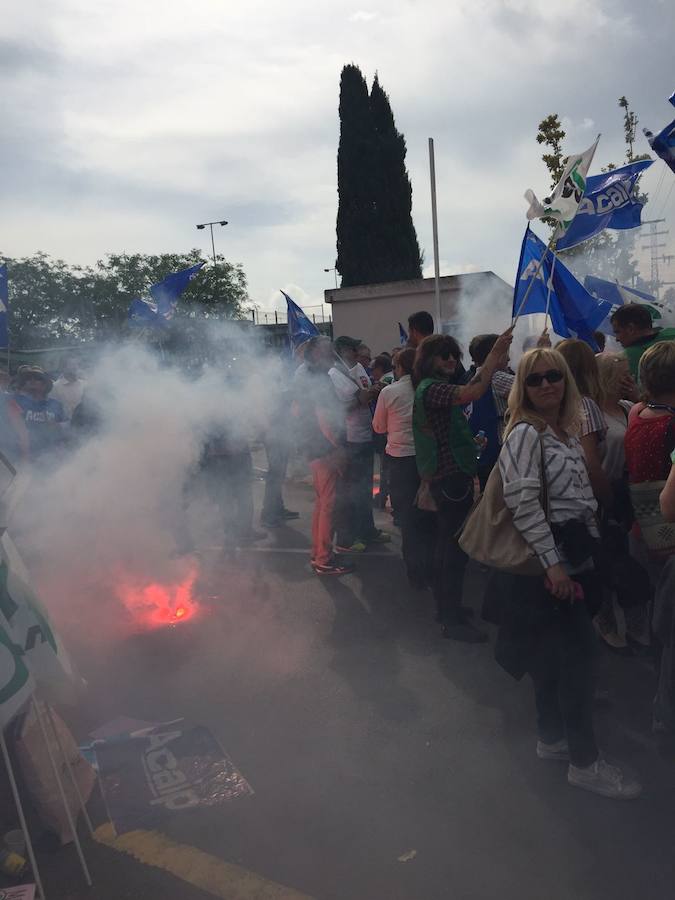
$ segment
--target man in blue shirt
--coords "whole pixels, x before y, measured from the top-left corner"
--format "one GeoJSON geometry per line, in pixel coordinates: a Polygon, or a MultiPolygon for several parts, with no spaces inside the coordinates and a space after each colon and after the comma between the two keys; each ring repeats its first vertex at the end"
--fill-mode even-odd
{"type": "Polygon", "coordinates": [[[52,452],[64,442],[64,423],[68,420],[62,405],[59,401],[48,397],[53,384],[51,379],[44,370],[36,366],[20,366],[17,375],[17,390],[14,398],[22,412],[29,439],[30,457],[33,461],[45,453],[52,452]]]}

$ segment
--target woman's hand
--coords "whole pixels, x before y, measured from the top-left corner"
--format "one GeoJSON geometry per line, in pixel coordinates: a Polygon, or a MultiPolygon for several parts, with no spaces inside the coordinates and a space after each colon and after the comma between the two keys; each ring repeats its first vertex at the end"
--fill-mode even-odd
{"type": "Polygon", "coordinates": [[[488,369],[491,374],[497,369],[506,367],[508,363],[510,347],[513,340],[513,325],[497,338],[497,339],[486,359],[483,368],[488,369]]]}
{"type": "Polygon", "coordinates": [[[547,569],[547,576],[550,583],[549,589],[551,593],[556,599],[573,601],[575,598],[575,588],[574,583],[567,573],[562,565],[557,564],[547,569]]]}
{"type": "Polygon", "coordinates": [[[545,329],[542,333],[537,342],[537,348],[546,348],[550,349],[552,347],[551,340],[549,334],[548,329],[545,329]]]}

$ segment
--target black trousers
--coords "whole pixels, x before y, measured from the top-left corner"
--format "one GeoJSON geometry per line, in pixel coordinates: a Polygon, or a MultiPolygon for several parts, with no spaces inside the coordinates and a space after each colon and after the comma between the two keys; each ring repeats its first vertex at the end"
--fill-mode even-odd
{"type": "Polygon", "coordinates": [[[264,498],[261,515],[263,519],[273,520],[281,516],[284,508],[282,489],[286,473],[289,455],[288,443],[284,437],[270,436],[264,440],[268,464],[268,470],[266,474],[264,498]]]}
{"type": "Polygon", "coordinates": [[[374,456],[373,445],[371,441],[362,443],[348,443],[346,447],[348,458],[345,474],[339,489],[336,510],[337,545],[341,547],[350,547],[356,540],[369,541],[376,532],[372,509],[373,470],[374,456]]]}
{"type": "Polygon", "coordinates": [[[217,505],[221,514],[226,543],[235,543],[239,539],[245,537],[252,531],[254,510],[252,491],[252,462],[250,452],[246,450],[232,455],[207,458],[203,464],[202,477],[210,497],[217,505]]]}
{"type": "Polygon", "coordinates": [[[408,577],[415,585],[432,584],[434,544],[435,546],[436,522],[434,514],[420,510],[415,506],[414,502],[420,483],[415,456],[395,457],[384,455],[389,471],[390,496],[395,515],[400,525],[402,540],[402,554],[408,577]]]}
{"type": "Polygon", "coordinates": [[[457,624],[461,621],[460,610],[463,592],[464,574],[468,558],[457,543],[457,533],[473,504],[473,478],[462,473],[457,473],[431,483],[431,491],[438,508],[436,516],[437,528],[433,566],[433,591],[437,609],[438,620],[444,624],[457,624]]]}
{"type": "Polygon", "coordinates": [[[528,672],[534,685],[538,735],[544,743],[553,743],[567,737],[571,762],[580,768],[592,764],[598,757],[593,721],[593,704],[596,637],[592,624],[591,612],[601,585],[595,573],[572,576],[583,585],[586,601],[557,602],[545,588],[541,577],[502,576],[503,619],[496,647],[496,659],[517,678],[528,672]]]}

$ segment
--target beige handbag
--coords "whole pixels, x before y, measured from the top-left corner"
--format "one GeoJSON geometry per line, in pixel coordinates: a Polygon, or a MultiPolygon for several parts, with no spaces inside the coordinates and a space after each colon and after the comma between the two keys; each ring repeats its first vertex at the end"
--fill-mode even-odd
{"type": "MultiPolygon", "coordinates": [[[[544,570],[536,555],[513,524],[513,518],[504,501],[502,477],[497,463],[490,474],[485,489],[466,519],[459,537],[459,545],[470,558],[489,567],[514,574],[533,576],[542,575],[544,570]]],[[[540,436],[541,468],[542,482],[541,499],[546,518],[549,519],[549,497],[545,469],[543,442],[540,436]]]]}

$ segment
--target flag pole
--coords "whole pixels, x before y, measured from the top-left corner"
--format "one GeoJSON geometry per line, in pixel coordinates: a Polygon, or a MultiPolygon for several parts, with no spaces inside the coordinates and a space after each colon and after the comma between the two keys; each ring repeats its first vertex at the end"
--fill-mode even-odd
{"type": "Polygon", "coordinates": [[[553,250],[553,259],[550,276],[548,280],[547,289],[547,296],[545,314],[544,332],[548,331],[548,324],[550,305],[550,301],[553,284],[553,278],[557,257],[556,252],[553,250]]]}
{"type": "Polygon", "coordinates": [[[514,326],[520,316],[542,266],[548,252],[551,250],[556,238],[555,230],[544,252],[536,267],[521,303],[515,315],[512,320],[512,327],[514,326]]]}
{"type": "Polygon", "coordinates": [[[437,330],[441,334],[441,330],[440,279],[439,248],[438,233],[435,166],[434,141],[431,137],[428,139],[429,151],[430,181],[431,193],[432,217],[433,242],[434,258],[434,276],[435,280],[434,293],[434,308],[437,330]]]}

